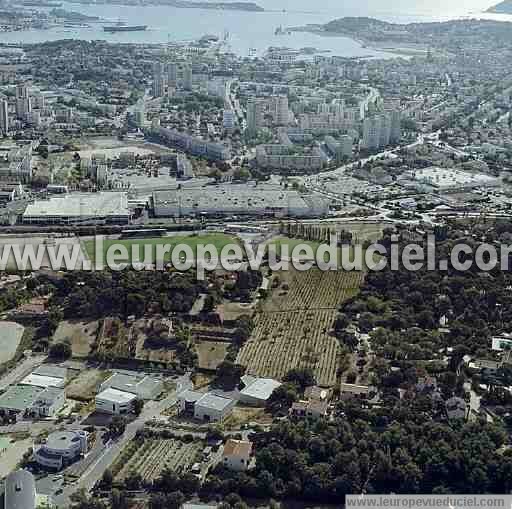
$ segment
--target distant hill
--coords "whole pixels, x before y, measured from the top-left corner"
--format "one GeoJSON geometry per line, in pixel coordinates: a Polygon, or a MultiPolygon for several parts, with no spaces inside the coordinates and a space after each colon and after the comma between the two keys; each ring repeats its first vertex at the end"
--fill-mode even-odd
{"type": "Polygon", "coordinates": [[[487,12],[492,13],[508,14],[512,14],[512,0],[505,0],[493,6],[488,9],[487,12]]]}

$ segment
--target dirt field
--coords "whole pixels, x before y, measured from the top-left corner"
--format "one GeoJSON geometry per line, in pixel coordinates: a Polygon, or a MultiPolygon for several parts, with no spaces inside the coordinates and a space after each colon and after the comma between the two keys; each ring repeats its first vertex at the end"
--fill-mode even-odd
{"type": "Polygon", "coordinates": [[[67,398],[82,401],[87,401],[91,400],[95,397],[97,389],[101,383],[107,379],[112,374],[109,371],[96,369],[87,369],[80,372],[78,376],[72,380],[66,388],[66,394],[67,398]]]}
{"type": "Polygon", "coordinates": [[[69,339],[71,342],[73,357],[87,357],[91,352],[91,348],[96,340],[99,323],[98,321],[88,322],[82,322],[62,321],[59,325],[54,335],[53,340],[56,343],[69,339]]]}
{"type": "Polygon", "coordinates": [[[264,408],[253,408],[237,406],[233,409],[231,414],[225,422],[223,426],[227,429],[239,429],[241,425],[252,423],[255,423],[262,426],[271,425],[273,421],[273,416],[266,412],[264,408]]]}
{"type": "Polygon", "coordinates": [[[241,316],[246,315],[250,315],[253,313],[254,303],[241,303],[225,301],[220,305],[218,306],[218,310],[226,321],[231,321],[235,320],[241,316]]]}
{"type": "Polygon", "coordinates": [[[200,369],[216,370],[219,364],[223,361],[226,356],[229,345],[227,342],[201,341],[196,343],[195,347],[198,357],[198,365],[200,369]]]}
{"type": "Polygon", "coordinates": [[[6,476],[12,471],[16,469],[16,467],[22,458],[24,453],[28,451],[33,445],[33,441],[30,437],[23,440],[13,440],[8,436],[0,437],[0,478],[4,478],[6,476]]]}
{"type": "Polygon", "coordinates": [[[250,338],[242,348],[237,357],[237,362],[247,367],[247,373],[281,380],[290,369],[300,367],[313,369],[319,385],[328,387],[335,386],[342,353],[337,339],[330,334],[339,305],[356,293],[363,279],[363,273],[327,272],[314,269],[304,272],[292,271],[278,274],[273,282],[273,290],[255,319],[256,326],[250,338]]]}
{"type": "Polygon", "coordinates": [[[25,329],[23,326],[13,322],[2,321],[0,324],[0,364],[10,361],[14,356],[21,341],[25,329]]]}

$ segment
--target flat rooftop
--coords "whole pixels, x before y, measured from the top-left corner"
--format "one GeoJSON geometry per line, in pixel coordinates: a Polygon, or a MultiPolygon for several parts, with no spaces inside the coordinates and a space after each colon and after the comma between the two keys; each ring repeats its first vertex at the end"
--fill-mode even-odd
{"type": "Polygon", "coordinates": [[[31,372],[34,374],[51,377],[58,378],[66,379],[67,375],[67,368],[59,366],[48,364],[43,364],[31,372]]]}
{"type": "MultiPolygon", "coordinates": [[[[309,209],[310,205],[303,195],[297,191],[284,189],[279,186],[263,185],[229,184],[230,185],[210,186],[164,191],[158,191],[153,194],[155,208],[164,207],[194,209],[199,213],[203,210],[238,210],[242,212],[248,209],[259,209],[263,208],[272,209],[292,208],[309,209]]],[[[322,197],[315,196],[315,200],[323,201],[322,197]]]]}
{"type": "Polygon", "coordinates": [[[212,393],[207,393],[197,401],[196,404],[204,408],[206,408],[221,411],[227,408],[233,404],[234,400],[216,395],[212,393]]]}
{"type": "Polygon", "coordinates": [[[122,391],[132,393],[137,393],[140,391],[151,391],[156,387],[161,387],[161,380],[145,375],[134,375],[122,373],[115,373],[102,384],[103,389],[108,387],[122,391]]]}
{"type": "Polygon", "coordinates": [[[53,387],[64,387],[65,383],[65,379],[58,377],[49,376],[36,374],[37,373],[32,373],[20,381],[20,385],[27,386],[32,386],[44,388],[53,387]]]}
{"type": "Polygon", "coordinates": [[[54,451],[60,450],[65,451],[69,450],[73,444],[80,441],[80,434],[75,431],[56,431],[48,436],[46,443],[46,447],[54,451]]]}
{"type": "Polygon", "coordinates": [[[15,386],[11,386],[5,393],[0,396],[0,408],[2,408],[14,411],[23,411],[32,406],[35,401],[36,401],[43,390],[42,388],[29,385],[19,385],[15,386]]]}
{"type": "Polygon", "coordinates": [[[489,186],[499,185],[500,181],[496,178],[482,173],[473,173],[457,169],[449,168],[430,167],[422,169],[415,169],[412,173],[415,180],[428,184],[441,189],[446,188],[468,187],[489,186]]]}
{"type": "Polygon", "coordinates": [[[129,216],[127,193],[123,192],[100,192],[98,193],[70,193],[63,196],[54,196],[47,200],[38,200],[28,205],[23,215],[24,219],[44,217],[95,217],[99,218],[107,216],[129,216]]]}
{"type": "Polygon", "coordinates": [[[178,396],[179,399],[188,403],[195,403],[205,395],[205,393],[201,393],[196,391],[191,390],[187,390],[183,392],[178,396]]]}
{"type": "Polygon", "coordinates": [[[37,404],[39,403],[43,404],[43,402],[48,401],[54,401],[61,396],[64,392],[63,388],[52,387],[48,387],[39,394],[37,399],[35,403],[37,404]]]}
{"type": "Polygon", "coordinates": [[[257,378],[257,379],[248,384],[249,385],[242,390],[241,389],[240,394],[257,399],[262,400],[267,400],[271,395],[275,389],[281,385],[281,383],[272,379],[268,378],[257,378]]]}
{"type": "Polygon", "coordinates": [[[136,397],[134,394],[126,392],[112,388],[108,388],[100,393],[96,396],[97,398],[114,402],[114,403],[123,404],[129,403],[136,399],[136,397]]]}

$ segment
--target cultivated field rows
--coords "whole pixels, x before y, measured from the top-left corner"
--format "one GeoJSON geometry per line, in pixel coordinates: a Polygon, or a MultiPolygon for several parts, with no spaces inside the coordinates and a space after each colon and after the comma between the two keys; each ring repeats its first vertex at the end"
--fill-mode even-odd
{"type": "Polygon", "coordinates": [[[281,295],[265,305],[265,311],[289,310],[302,309],[312,309],[337,308],[341,302],[352,295],[355,289],[359,288],[363,279],[363,272],[351,272],[335,271],[329,272],[316,269],[312,269],[304,272],[292,271],[288,284],[289,290],[285,296],[281,295]]]}
{"type": "Polygon", "coordinates": [[[317,381],[321,386],[331,386],[335,384],[340,348],[337,340],[328,334],[336,315],[336,310],[322,310],[314,312],[288,311],[273,313],[263,313],[257,318],[256,326],[250,339],[244,346],[239,355],[237,361],[241,364],[247,366],[247,373],[278,379],[282,379],[289,369],[300,367],[309,367],[314,369],[317,381]]]}
{"type": "Polygon", "coordinates": [[[237,362],[245,366],[249,374],[273,378],[280,381],[291,368],[313,368],[318,384],[324,386],[335,386],[342,352],[337,339],[330,333],[340,305],[357,292],[363,278],[363,274],[354,272],[323,272],[317,269],[307,271],[289,273],[286,282],[289,290],[283,290],[283,285],[273,291],[272,295],[265,303],[264,309],[255,316],[255,327],[251,336],[239,352],[237,362]]]}
{"type": "Polygon", "coordinates": [[[169,468],[177,472],[181,472],[191,466],[195,459],[197,452],[202,448],[201,444],[197,442],[185,443],[178,440],[168,439],[153,439],[144,441],[122,468],[117,476],[117,480],[121,481],[127,477],[132,471],[140,474],[144,482],[150,482],[158,478],[161,473],[165,468],[169,468]]]}

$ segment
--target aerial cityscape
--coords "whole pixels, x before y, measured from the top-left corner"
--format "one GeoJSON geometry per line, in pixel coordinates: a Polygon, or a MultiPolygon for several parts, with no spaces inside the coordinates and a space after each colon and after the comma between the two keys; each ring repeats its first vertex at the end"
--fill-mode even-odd
{"type": "Polygon", "coordinates": [[[469,0],[447,4],[398,1],[387,7],[373,0],[338,2],[139,0],[0,0],[0,509],[337,509],[343,507],[510,507],[512,493],[512,2],[469,0]]]}

